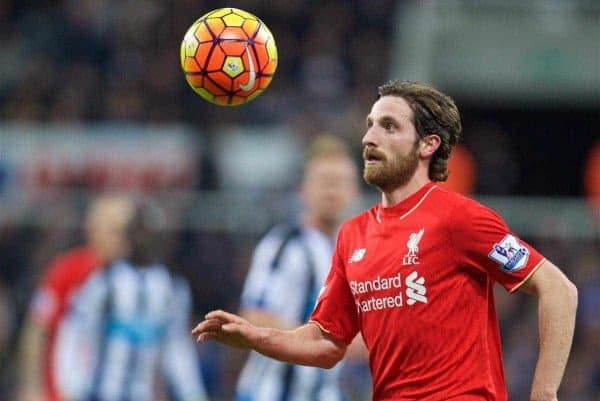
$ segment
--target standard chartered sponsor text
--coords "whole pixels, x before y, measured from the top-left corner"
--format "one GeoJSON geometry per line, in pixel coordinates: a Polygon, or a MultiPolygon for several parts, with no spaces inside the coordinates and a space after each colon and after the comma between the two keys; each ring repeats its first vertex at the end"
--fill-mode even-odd
{"type": "Polygon", "coordinates": [[[402,288],[401,274],[399,272],[397,275],[389,277],[382,277],[378,276],[372,280],[360,281],[356,281],[352,280],[350,283],[350,287],[353,294],[354,295],[364,294],[369,292],[385,290],[392,288],[402,288]]]}
{"type": "Polygon", "coordinates": [[[377,276],[374,280],[358,281],[350,281],[351,292],[355,297],[357,307],[360,312],[367,312],[392,308],[403,307],[403,295],[401,290],[402,286],[401,274],[399,272],[396,276],[384,277],[377,276]],[[390,289],[398,289],[399,291],[397,295],[378,297],[374,295],[366,299],[359,299],[361,295],[381,291],[389,290],[390,289]]]}

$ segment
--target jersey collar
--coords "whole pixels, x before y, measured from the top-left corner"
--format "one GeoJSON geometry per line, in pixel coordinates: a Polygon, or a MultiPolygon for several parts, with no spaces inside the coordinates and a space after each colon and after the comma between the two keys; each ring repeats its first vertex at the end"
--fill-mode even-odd
{"type": "Polygon", "coordinates": [[[422,201],[427,197],[432,190],[436,188],[436,184],[433,182],[428,182],[416,192],[396,205],[389,207],[384,207],[380,202],[376,207],[375,213],[377,221],[380,222],[388,218],[404,218],[419,206],[422,201]]]}

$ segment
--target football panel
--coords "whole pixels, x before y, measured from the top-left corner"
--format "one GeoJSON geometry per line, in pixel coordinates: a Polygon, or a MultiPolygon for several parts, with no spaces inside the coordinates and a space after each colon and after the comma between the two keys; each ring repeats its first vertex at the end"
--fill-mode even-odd
{"type": "Polygon", "coordinates": [[[275,73],[277,66],[277,60],[271,60],[271,61],[267,63],[264,67],[261,72],[264,75],[272,75],[275,73]]]}
{"type": "Polygon", "coordinates": [[[236,77],[244,72],[244,65],[241,57],[237,56],[227,56],[224,62],[224,64],[222,69],[231,79],[236,77]]]}
{"type": "Polygon", "coordinates": [[[242,97],[227,95],[223,96],[217,96],[215,97],[213,102],[222,106],[238,106],[243,104],[246,103],[246,98],[242,97]]]}
{"type": "Polygon", "coordinates": [[[233,106],[237,106],[246,103],[247,99],[247,97],[233,95],[230,99],[230,103],[229,104],[233,106]]]}
{"type": "Polygon", "coordinates": [[[253,49],[252,53],[256,61],[255,65],[257,70],[262,72],[269,61],[269,56],[266,47],[262,45],[258,44],[254,44],[251,48],[253,49]]]}
{"type": "Polygon", "coordinates": [[[201,71],[200,67],[196,61],[196,59],[189,57],[184,58],[184,63],[182,67],[185,72],[192,72],[192,73],[201,71]]]}
{"type": "Polygon", "coordinates": [[[274,38],[272,36],[266,43],[266,48],[270,59],[273,60],[277,60],[278,58],[278,53],[274,38]]]}
{"type": "Polygon", "coordinates": [[[188,57],[194,57],[198,48],[199,44],[198,41],[194,35],[186,35],[183,42],[182,43],[182,52],[188,57]]]}
{"type": "Polygon", "coordinates": [[[196,53],[195,59],[198,65],[202,68],[207,69],[208,60],[212,57],[211,52],[212,52],[213,44],[212,42],[208,43],[202,43],[200,44],[196,53]]]}
{"type": "Polygon", "coordinates": [[[212,71],[216,70],[220,70],[223,66],[226,55],[223,51],[219,46],[214,46],[211,53],[207,56],[209,56],[207,60],[206,66],[206,70],[212,71]]]}
{"type": "Polygon", "coordinates": [[[227,26],[221,33],[219,37],[220,41],[243,41],[245,44],[248,40],[248,37],[242,28],[240,27],[227,26]]]}
{"type": "Polygon", "coordinates": [[[248,47],[245,52],[245,56],[242,57],[247,74],[245,74],[243,78],[241,76],[238,80],[238,84],[233,86],[238,90],[245,92],[246,95],[248,95],[257,89],[257,79],[260,75],[260,66],[252,47],[248,47]]]}
{"type": "Polygon", "coordinates": [[[256,79],[249,90],[242,89],[242,86],[246,86],[250,84],[251,77],[249,72],[246,71],[235,79],[233,83],[233,89],[237,95],[248,96],[255,91],[257,87],[256,83],[256,79]]]}
{"type": "Polygon", "coordinates": [[[204,42],[208,42],[213,40],[213,36],[209,30],[207,26],[203,21],[202,23],[198,24],[194,30],[193,31],[193,35],[197,40],[197,41],[201,43],[204,42]]]}
{"type": "Polygon", "coordinates": [[[214,95],[213,95],[205,89],[200,87],[192,87],[192,88],[194,91],[196,93],[206,100],[207,100],[214,103],[214,95]]]}
{"type": "Polygon", "coordinates": [[[186,52],[185,54],[186,43],[184,39],[181,43],[180,48],[180,63],[182,68],[185,69],[185,64],[186,52]]]}
{"type": "Polygon", "coordinates": [[[219,18],[229,14],[232,12],[231,8],[221,8],[212,11],[206,14],[202,17],[200,18],[219,18]]]}
{"type": "Polygon", "coordinates": [[[232,13],[233,13],[242,17],[245,19],[252,20],[258,20],[258,19],[255,15],[243,10],[235,8],[233,8],[231,9],[232,13]]]}
{"type": "Polygon", "coordinates": [[[195,87],[193,88],[198,88],[203,86],[203,76],[199,74],[186,74],[186,79],[190,86],[195,87]]]}
{"type": "Polygon", "coordinates": [[[254,40],[255,43],[259,43],[263,44],[267,43],[268,40],[273,38],[273,36],[266,26],[263,24],[261,24],[255,37],[254,40]]]}
{"type": "Polygon", "coordinates": [[[212,33],[211,39],[212,41],[212,37],[219,37],[222,33],[226,26],[221,18],[207,18],[204,23],[207,30],[211,33],[212,33]]]}
{"type": "Polygon", "coordinates": [[[218,71],[209,72],[208,74],[213,81],[228,92],[234,91],[233,84],[233,79],[223,71],[220,70],[218,71]]]}
{"type": "Polygon", "coordinates": [[[232,81],[227,75],[220,71],[216,71],[207,73],[206,78],[203,83],[203,86],[210,92],[217,96],[221,95],[225,95],[230,92],[231,82],[232,81]]]}
{"type": "Polygon", "coordinates": [[[259,89],[247,97],[247,100],[248,102],[253,100],[259,96],[263,93],[264,89],[259,89]]]}
{"type": "Polygon", "coordinates": [[[243,24],[245,19],[241,16],[234,13],[232,13],[222,17],[223,20],[228,27],[241,27],[243,24]]]}
{"type": "Polygon", "coordinates": [[[274,38],[274,36],[270,30],[267,26],[266,24],[262,23],[261,26],[263,30],[264,28],[265,34],[266,36],[272,39],[274,38]]]}
{"type": "Polygon", "coordinates": [[[225,95],[221,96],[215,96],[215,97],[213,102],[219,105],[225,106],[229,106],[229,95],[225,95]]]}
{"type": "Polygon", "coordinates": [[[223,53],[229,56],[235,56],[245,58],[247,58],[242,55],[244,55],[247,44],[244,40],[243,42],[236,41],[234,42],[223,42],[219,43],[218,47],[220,48],[223,53]]]}
{"type": "Polygon", "coordinates": [[[256,34],[260,24],[257,20],[253,19],[246,19],[241,27],[249,38],[253,38],[255,34],[256,34]]]}

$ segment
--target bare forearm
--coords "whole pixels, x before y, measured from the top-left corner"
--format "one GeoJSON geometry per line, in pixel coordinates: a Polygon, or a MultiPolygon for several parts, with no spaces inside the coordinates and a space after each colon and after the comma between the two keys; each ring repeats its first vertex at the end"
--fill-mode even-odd
{"type": "Polygon", "coordinates": [[[553,291],[542,294],[539,298],[539,314],[540,350],[532,387],[532,400],[555,400],[558,389],[564,373],[572,342],[574,329],[577,303],[577,290],[568,283],[561,283],[562,287],[557,288],[553,291]]]}
{"type": "Polygon", "coordinates": [[[223,344],[245,349],[252,349],[266,356],[285,362],[326,368],[330,368],[343,358],[346,348],[346,344],[341,344],[326,334],[314,323],[306,324],[294,330],[284,330],[254,326],[242,317],[220,310],[208,312],[203,320],[191,331],[199,343],[210,340],[214,340],[223,344]]]}
{"type": "Polygon", "coordinates": [[[245,319],[255,326],[272,328],[284,330],[292,330],[299,326],[297,323],[293,323],[286,321],[280,317],[274,315],[266,311],[259,309],[247,309],[241,311],[240,315],[245,319]]]}
{"type": "Polygon", "coordinates": [[[254,325],[265,329],[261,334],[260,340],[254,349],[266,356],[289,363],[299,364],[313,366],[323,366],[323,361],[322,354],[328,350],[320,350],[320,345],[327,347],[329,343],[320,344],[319,341],[323,339],[319,329],[313,324],[306,325],[299,327],[273,315],[266,311],[255,309],[255,310],[243,310],[241,316],[254,325]]]}
{"type": "Polygon", "coordinates": [[[309,323],[291,331],[268,328],[264,328],[260,338],[253,348],[258,352],[266,356],[288,363],[320,367],[323,368],[331,368],[343,357],[345,348],[334,345],[329,339],[324,338],[322,333],[318,327],[314,324],[309,323]]]}

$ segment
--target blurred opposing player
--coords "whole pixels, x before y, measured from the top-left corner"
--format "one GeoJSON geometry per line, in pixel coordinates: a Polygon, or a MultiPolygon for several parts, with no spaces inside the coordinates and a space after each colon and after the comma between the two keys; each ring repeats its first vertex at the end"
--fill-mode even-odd
{"type": "Polygon", "coordinates": [[[203,384],[196,349],[188,333],[191,297],[187,282],[171,273],[161,261],[161,255],[165,252],[164,229],[166,217],[160,208],[147,200],[136,204],[135,214],[127,226],[128,252],[124,258],[113,261],[104,269],[95,271],[71,300],[69,310],[57,339],[61,346],[61,365],[63,369],[57,379],[66,399],[77,401],[151,401],[167,398],[174,401],[206,401],[207,397],[203,384]]]}
{"type": "Polygon", "coordinates": [[[57,386],[57,360],[61,351],[56,349],[56,336],[68,308],[69,300],[94,270],[126,254],[127,246],[125,229],[134,212],[133,203],[128,198],[120,196],[104,196],[93,200],[89,206],[85,222],[86,243],[59,256],[49,265],[33,298],[28,316],[24,326],[21,344],[21,377],[19,389],[20,401],[61,401],[60,390],[57,386]]]}
{"type": "Polygon", "coordinates": [[[258,327],[238,316],[222,311],[213,311],[192,331],[200,342],[211,339],[234,346],[253,349],[267,356],[291,363],[332,368],[343,357],[351,340],[360,331],[369,350],[374,401],[506,401],[508,397],[503,372],[499,331],[494,305],[493,288],[496,281],[510,292],[521,290],[537,297],[539,312],[540,350],[531,390],[530,401],[556,401],[573,338],[577,301],[577,289],[558,268],[512,232],[495,212],[470,199],[435,185],[448,177],[447,161],[461,131],[459,112],[452,99],[427,85],[409,82],[395,81],[379,87],[379,96],[366,119],[366,132],[363,137],[364,179],[381,191],[381,203],[346,222],[340,229],[330,272],[309,322],[292,331],[258,327]]]}
{"type": "MultiPolygon", "coordinates": [[[[358,169],[343,141],[331,135],[320,135],[312,142],[307,151],[300,191],[303,208],[300,221],[276,226],[265,236],[256,248],[242,295],[242,315],[255,325],[288,329],[296,326],[307,320],[314,306],[318,292],[328,272],[335,234],[343,216],[358,194],[358,169]]],[[[291,365],[272,360],[253,352],[249,357],[238,383],[236,400],[241,401],[340,401],[344,398],[338,382],[341,365],[329,371],[316,368],[291,365]]]]}

